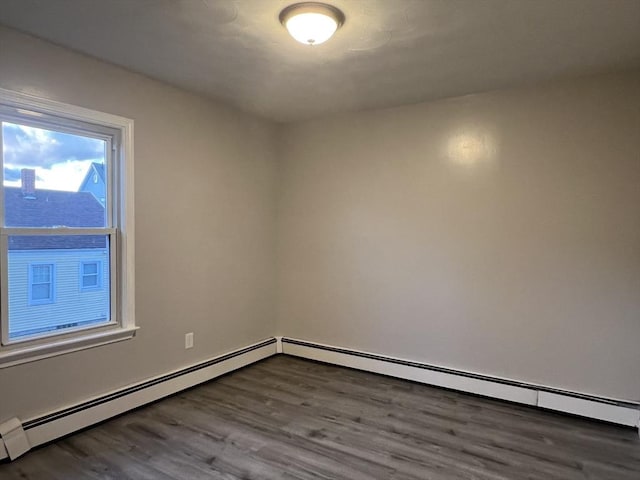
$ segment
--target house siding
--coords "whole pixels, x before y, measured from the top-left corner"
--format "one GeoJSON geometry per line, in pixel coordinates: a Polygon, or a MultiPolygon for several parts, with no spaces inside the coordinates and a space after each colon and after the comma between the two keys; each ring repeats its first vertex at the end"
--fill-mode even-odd
{"type": "Polygon", "coordinates": [[[86,192],[90,193],[100,202],[103,207],[106,203],[106,184],[104,176],[105,174],[105,166],[101,164],[97,164],[93,163],[89,169],[79,189],[79,192],[86,192]]]}
{"type": "Polygon", "coordinates": [[[25,336],[25,332],[36,333],[71,324],[78,323],[107,321],[110,315],[109,286],[110,288],[109,254],[106,248],[94,249],[38,250],[11,250],[8,257],[9,289],[9,298],[10,338],[18,338],[25,336]],[[53,302],[34,305],[29,303],[29,269],[32,264],[53,264],[55,269],[53,302]],[[83,289],[81,285],[81,263],[92,261],[101,261],[101,287],[94,289],[83,289]]]}
{"type": "Polygon", "coordinates": [[[106,202],[106,191],[104,182],[100,178],[98,183],[94,183],[92,178],[90,181],[86,182],[83,186],[81,191],[90,193],[104,206],[106,202]]]}

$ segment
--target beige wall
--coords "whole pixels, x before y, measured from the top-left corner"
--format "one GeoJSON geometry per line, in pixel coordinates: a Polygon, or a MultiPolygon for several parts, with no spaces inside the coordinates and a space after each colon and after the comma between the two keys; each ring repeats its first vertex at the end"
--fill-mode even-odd
{"type": "Polygon", "coordinates": [[[137,319],[141,329],[133,340],[0,370],[0,421],[15,415],[24,419],[120,387],[260,340],[274,333],[274,295],[275,141],[273,125],[133,73],[0,27],[0,86],[131,118],[135,120],[135,152],[137,319]],[[195,349],[184,351],[184,333],[195,332],[195,349]]]}
{"type": "Polygon", "coordinates": [[[476,95],[400,108],[342,115],[283,128],[279,196],[279,267],[278,326],[280,334],[329,344],[365,350],[462,369],[612,397],[640,400],[640,98],[640,72],[624,75],[600,76],[530,88],[476,95]]]}
{"type": "Polygon", "coordinates": [[[136,219],[137,317],[141,330],[134,340],[0,370],[0,420],[16,415],[24,419],[251,343],[275,333],[596,394],[639,400],[640,280],[640,73],[595,77],[526,89],[498,92],[388,110],[351,114],[279,127],[133,73],[0,27],[0,86],[132,118],[136,121],[136,219]],[[182,335],[194,330],[196,347],[185,352],[182,335]]]}

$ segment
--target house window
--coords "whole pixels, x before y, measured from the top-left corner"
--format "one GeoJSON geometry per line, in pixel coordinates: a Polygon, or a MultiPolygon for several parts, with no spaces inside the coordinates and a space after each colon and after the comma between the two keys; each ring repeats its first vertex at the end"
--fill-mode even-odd
{"type": "Polygon", "coordinates": [[[85,291],[90,290],[97,290],[101,288],[101,262],[97,261],[81,262],[80,284],[81,290],[85,291]]]}
{"type": "Polygon", "coordinates": [[[54,296],[55,272],[53,264],[33,264],[30,266],[29,291],[29,305],[36,305],[54,303],[54,296]]]}
{"type": "Polygon", "coordinates": [[[0,89],[0,135],[3,173],[0,194],[0,368],[57,354],[131,338],[135,333],[133,277],[133,217],[132,120],[0,89]],[[100,172],[101,199],[85,188],[94,179],[97,168],[100,172]]]}

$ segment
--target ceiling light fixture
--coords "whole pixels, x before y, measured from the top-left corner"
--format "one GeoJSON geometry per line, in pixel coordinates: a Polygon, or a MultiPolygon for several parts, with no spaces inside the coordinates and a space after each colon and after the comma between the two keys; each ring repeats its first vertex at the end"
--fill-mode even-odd
{"type": "Polygon", "coordinates": [[[282,10],[279,16],[280,22],[285,26],[292,37],[299,42],[308,45],[318,45],[327,41],[344,22],[345,18],[344,14],[340,10],[333,6],[317,2],[305,2],[291,5],[282,10]]]}

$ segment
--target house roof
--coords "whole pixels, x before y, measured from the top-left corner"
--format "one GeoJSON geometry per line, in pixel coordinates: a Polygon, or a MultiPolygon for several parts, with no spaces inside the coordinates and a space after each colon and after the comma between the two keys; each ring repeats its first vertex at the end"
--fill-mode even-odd
{"type": "Polygon", "coordinates": [[[103,184],[106,184],[105,177],[105,171],[104,164],[92,162],[90,167],[87,172],[78,190],[83,191],[93,175],[93,172],[97,174],[101,180],[103,184]]]}
{"type": "MultiPolygon", "coordinates": [[[[33,196],[25,196],[21,188],[5,187],[5,226],[10,227],[89,227],[103,227],[105,223],[105,209],[90,192],[70,192],[50,190],[37,190],[33,196]]],[[[90,248],[104,248],[106,244],[105,236],[58,236],[54,237],[32,236],[9,236],[9,250],[57,249],[90,248]]]]}

